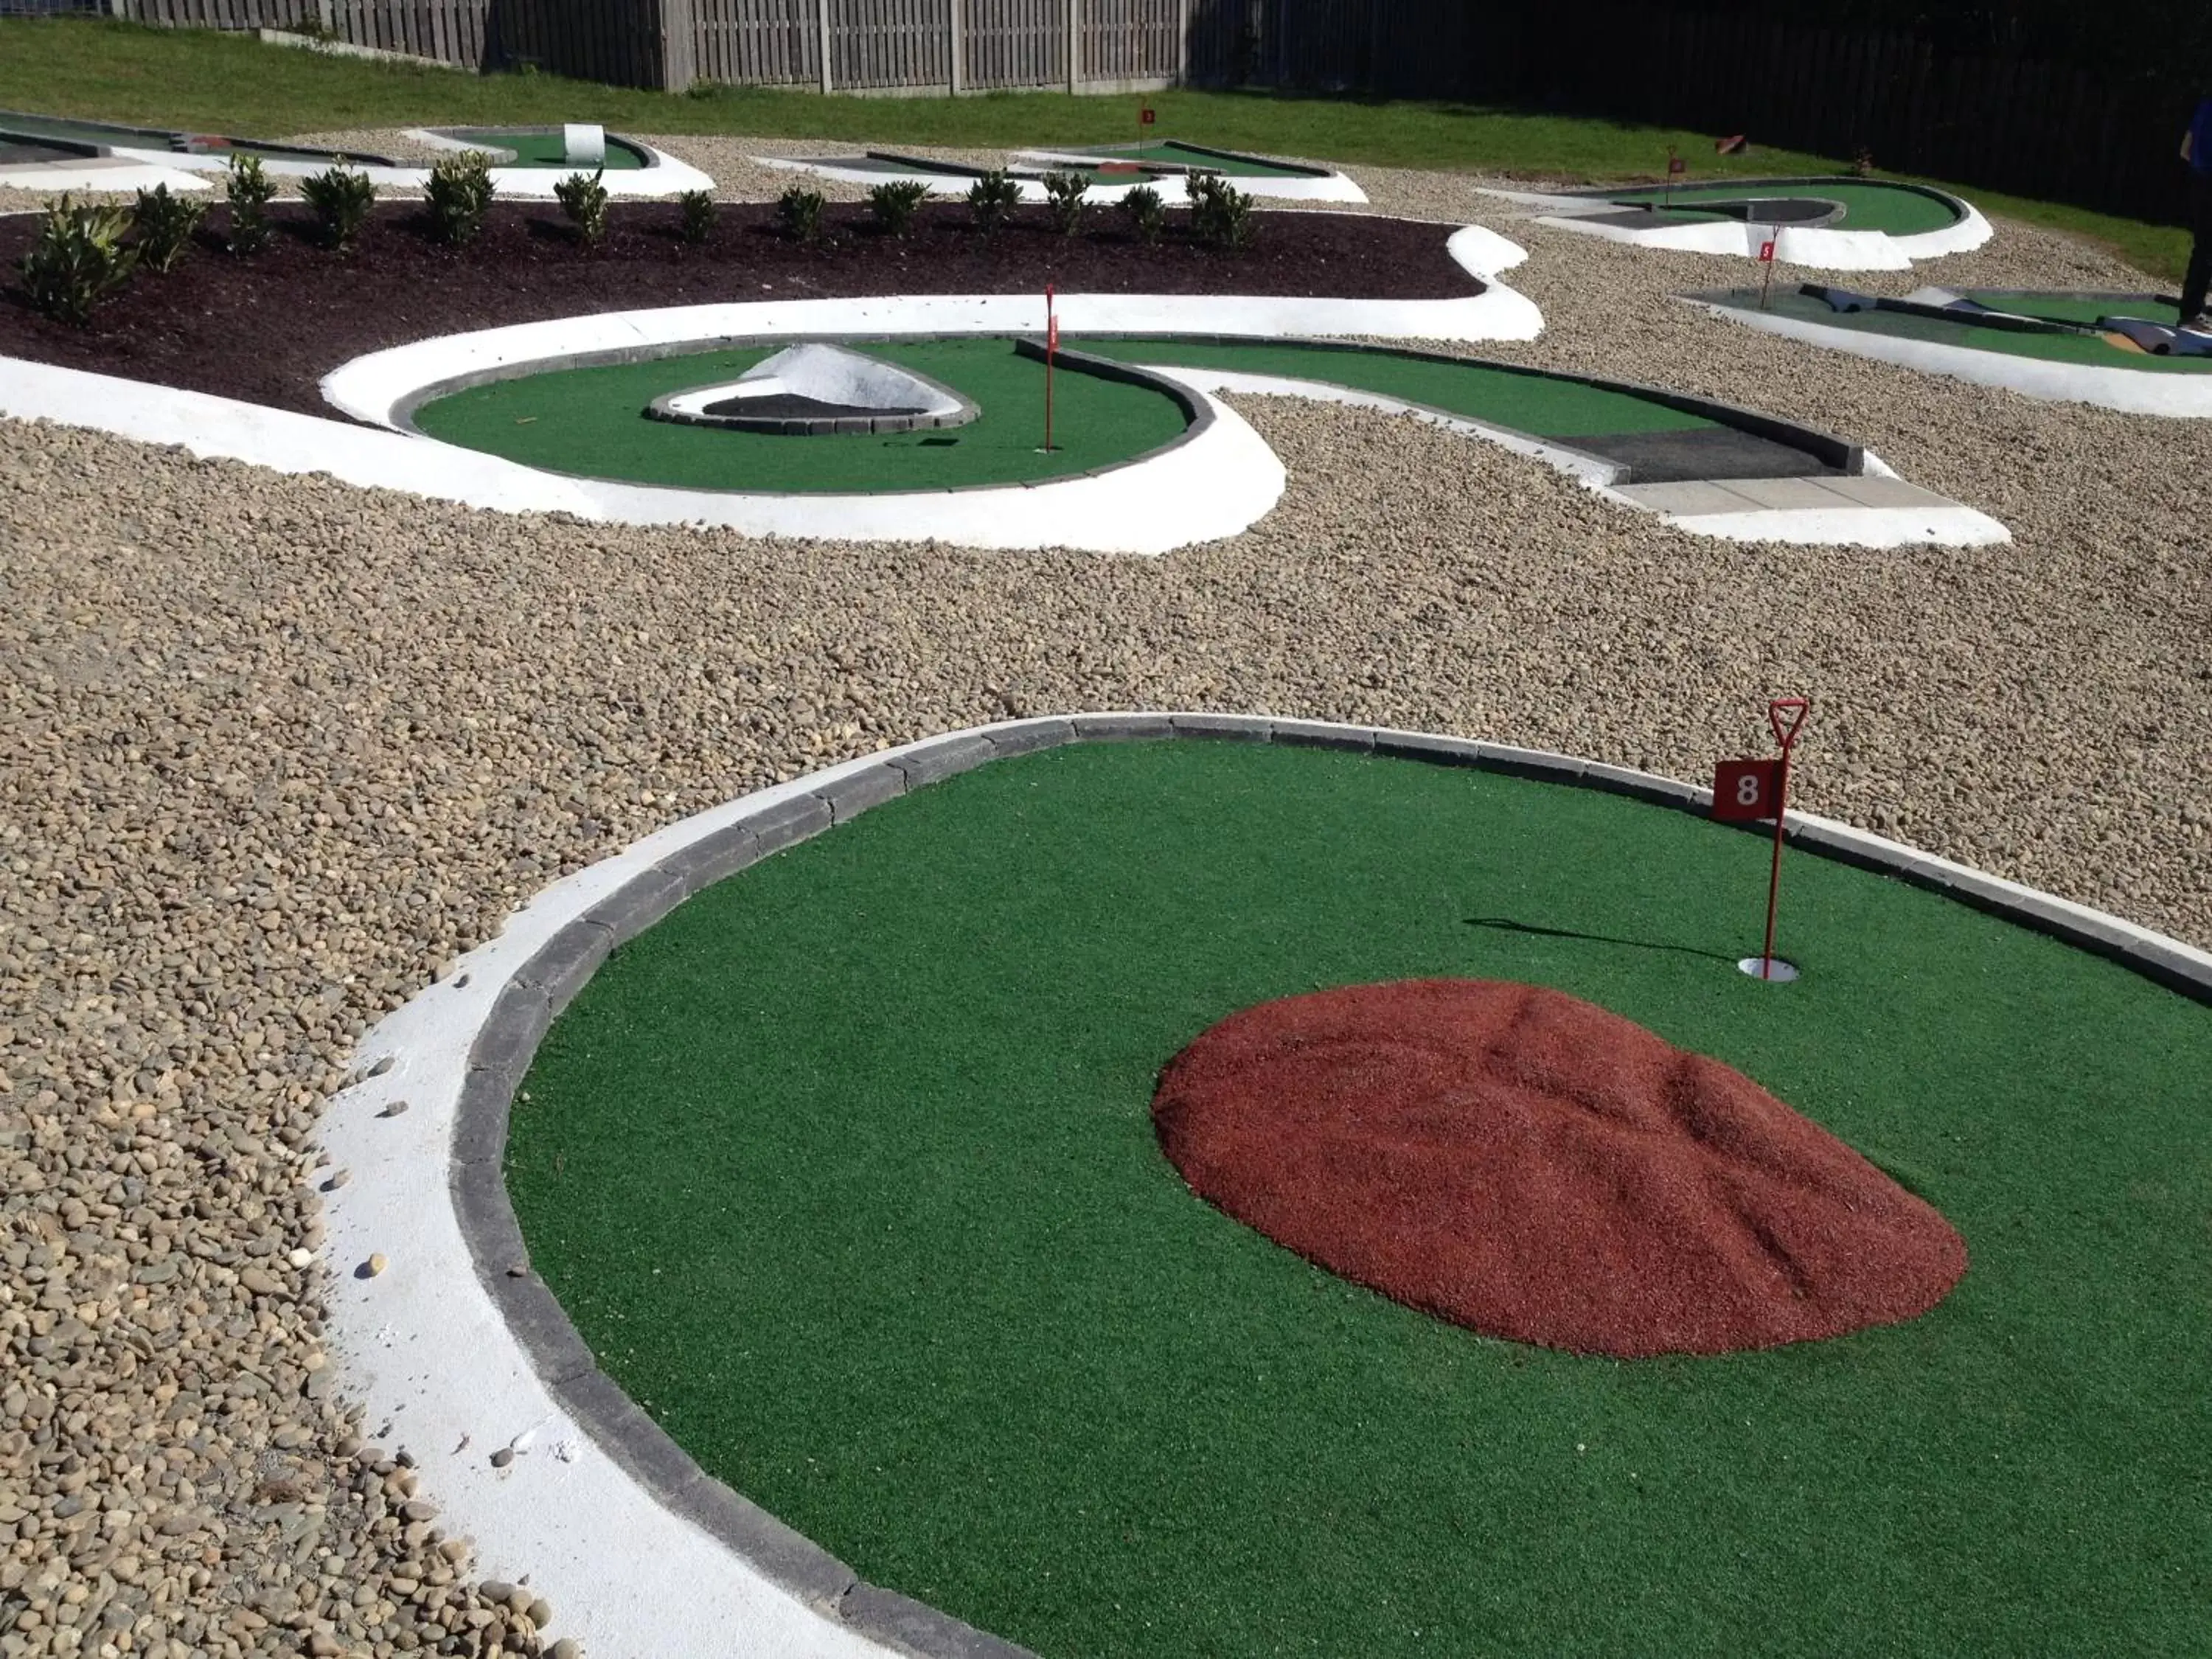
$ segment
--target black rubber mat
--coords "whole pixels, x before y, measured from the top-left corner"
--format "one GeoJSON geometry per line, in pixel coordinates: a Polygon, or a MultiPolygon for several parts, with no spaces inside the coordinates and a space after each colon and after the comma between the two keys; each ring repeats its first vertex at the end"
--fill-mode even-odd
{"type": "Polygon", "coordinates": [[[1626,465],[1630,471],[1618,483],[1636,483],[1775,477],[1840,476],[1840,470],[1802,450],[1734,428],[1713,428],[1681,431],[1638,432],[1562,438],[1561,443],[1626,465]]]}
{"type": "Polygon", "coordinates": [[[847,417],[879,418],[923,414],[920,408],[877,408],[836,404],[793,393],[780,393],[755,397],[734,397],[703,406],[702,413],[714,416],[788,419],[817,419],[847,417]]]}

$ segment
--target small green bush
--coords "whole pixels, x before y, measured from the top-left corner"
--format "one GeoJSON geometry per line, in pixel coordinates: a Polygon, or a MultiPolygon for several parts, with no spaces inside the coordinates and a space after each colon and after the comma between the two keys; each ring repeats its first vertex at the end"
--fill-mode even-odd
{"type": "Polygon", "coordinates": [[[795,185],[783,191],[777,203],[778,222],[785,234],[796,241],[811,243],[819,240],[824,200],[819,192],[795,185]]]}
{"type": "Polygon", "coordinates": [[[966,199],[975,227],[986,236],[995,231],[1021,199],[1019,185],[1004,169],[994,169],[979,176],[969,187],[966,199]]]}
{"type": "Polygon", "coordinates": [[[41,313],[65,322],[83,326],[94,306],[127,283],[139,258],[137,249],[125,245],[131,215],[121,206],[75,205],[67,194],[47,204],[39,236],[21,262],[21,277],[32,303],[41,313]]]}
{"type": "Polygon", "coordinates": [[[424,192],[434,236],[447,246],[460,246],[480,232],[495,192],[490,156],[483,152],[473,150],[441,158],[433,166],[424,192]]]}
{"type": "Polygon", "coordinates": [[[1165,223],[1165,208],[1159,192],[1148,184],[1131,187],[1123,196],[1119,205],[1132,231],[1140,241],[1149,244],[1158,241],[1165,223]]]}
{"type": "Polygon", "coordinates": [[[680,233],[683,242],[695,246],[704,244],[709,238],[716,220],[717,204],[711,192],[703,189],[683,192],[678,199],[681,213],[680,233]]]}
{"type": "Polygon", "coordinates": [[[228,248],[232,253],[244,255],[260,252],[267,246],[270,235],[267,210],[277,187],[266,175],[258,157],[235,152],[230,159],[226,181],[226,195],[229,210],[228,248]]]}
{"type": "Polygon", "coordinates": [[[1186,188],[1190,200],[1193,230],[1202,245],[1233,252],[1249,246],[1256,232],[1250,196],[1231,185],[1218,173],[1200,171],[1187,175],[1186,188]]]}
{"type": "Polygon", "coordinates": [[[341,252],[351,247],[375,199],[375,187],[365,173],[341,166],[334,166],[302,180],[301,193],[315,219],[325,245],[341,252]]]}
{"type": "Polygon", "coordinates": [[[1046,173],[1042,180],[1054,226],[1061,234],[1073,236],[1080,226],[1089,181],[1079,172],[1055,171],[1046,173]]]}
{"type": "Polygon", "coordinates": [[[567,217],[575,227],[586,246],[597,246],[604,239],[606,228],[608,194],[603,184],[603,168],[588,176],[578,172],[556,182],[554,192],[567,217]]]}
{"type": "Polygon", "coordinates": [[[903,237],[929,192],[927,185],[919,180],[890,180],[869,188],[866,198],[873,222],[884,234],[903,237]]]}
{"type": "Polygon", "coordinates": [[[187,251],[192,234],[206,214],[208,205],[204,200],[173,194],[165,182],[150,190],[138,189],[130,220],[139,265],[162,275],[171,270],[187,251]]]}

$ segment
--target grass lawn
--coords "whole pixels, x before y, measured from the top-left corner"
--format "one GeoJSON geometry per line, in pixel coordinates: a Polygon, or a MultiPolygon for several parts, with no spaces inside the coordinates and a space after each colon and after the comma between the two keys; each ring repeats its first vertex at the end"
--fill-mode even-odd
{"type": "Polygon", "coordinates": [[[2212,1162],[2203,1105],[2212,1012],[2105,962],[1899,882],[1800,854],[1786,866],[1781,945],[1807,975],[1785,989],[1736,973],[1761,923],[1766,843],[1687,815],[1559,785],[1339,753],[1190,742],[1078,747],[990,766],[890,804],[711,889],[616,955],[549,1033],[516,1105],[507,1172],[533,1258],[611,1373],[705,1465],[868,1575],[1058,1659],[1090,1656],[1435,1655],[2198,1653],[2212,1601],[2212,1495],[2198,1454],[2212,1435],[2212,1356],[2202,1332],[2212,1162]],[[1406,1310],[1315,1268],[1194,1198],[1159,1152],[1148,1109],[1158,1067],[1231,1011],[1322,986],[1430,975],[1509,978],[1559,987],[1739,1068],[1918,1191],[1960,1231],[1972,1266],[1948,1300],[1911,1323],[1756,1353],[1623,1364],[1487,1340],[1406,1310]]]}
{"type": "Polygon", "coordinates": [[[561,369],[488,383],[429,403],[416,410],[416,425],[431,436],[556,471],[684,488],[784,492],[872,492],[939,489],[1060,477],[1133,459],[1175,441],[1188,427],[1181,407],[1163,392],[1062,367],[1055,378],[1054,450],[1041,452],[1044,368],[1001,339],[867,343],[860,349],[936,380],[969,398],[982,412],[966,426],[887,434],[801,436],[753,433],[647,419],[639,412],[659,394],[736,378],[778,348],[768,346],[659,357],[626,365],[561,369]]]}
{"type": "MultiPolygon", "coordinates": [[[[488,76],[323,56],[210,30],[157,30],[104,20],[0,18],[0,107],[268,137],[336,128],[595,120],[633,134],[717,133],[1000,148],[1131,142],[1136,136],[1135,97],[1079,97],[1042,92],[950,99],[830,96],[766,88],[709,88],[699,97],[628,90],[537,75],[488,76]]],[[[1145,95],[1160,116],[1151,137],[1358,164],[1506,173],[1594,183],[1660,177],[1670,144],[1692,159],[1695,179],[1844,171],[1838,159],[1765,148],[1748,156],[1714,156],[1709,134],[1457,104],[1329,99],[1250,92],[1170,91],[1145,95]]],[[[2188,236],[2178,229],[1952,185],[1985,210],[2098,239],[2155,275],[2178,278],[2186,260],[2188,236]]]]}

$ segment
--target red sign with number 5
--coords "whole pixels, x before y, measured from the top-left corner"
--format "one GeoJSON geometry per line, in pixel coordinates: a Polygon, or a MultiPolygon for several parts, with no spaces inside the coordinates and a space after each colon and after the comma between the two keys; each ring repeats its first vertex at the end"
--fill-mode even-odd
{"type": "Polygon", "coordinates": [[[1722,821],[1751,821],[1773,817],[1780,787],[1781,761],[1778,759],[1733,759],[1718,762],[1715,776],[1711,816],[1722,821]]]}

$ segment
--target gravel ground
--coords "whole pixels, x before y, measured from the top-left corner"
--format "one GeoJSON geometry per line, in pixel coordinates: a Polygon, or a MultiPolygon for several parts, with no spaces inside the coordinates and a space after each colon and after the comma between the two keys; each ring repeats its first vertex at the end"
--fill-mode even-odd
{"type": "MultiPolygon", "coordinates": [[[[1546,337],[1510,355],[1699,390],[1826,426],[2012,526],[2011,547],[1870,554],[1695,539],[1607,505],[1546,469],[1404,420],[1271,398],[1240,401],[1292,473],[1283,506],[1245,536],[1156,562],[772,542],[484,514],[21,422],[0,424],[0,1654],[242,1654],[535,1651],[547,1613],[524,1586],[477,1585],[383,1425],[349,1414],[323,1348],[311,1134],[359,1033],[544,883],[710,801],[884,744],[1003,714],[1102,706],[1195,706],[1390,722],[1565,749],[1686,776],[1763,740],[1762,698],[1798,690],[1815,699],[1798,779],[1808,805],[2212,945],[2212,587],[2201,530],[2201,429],[2026,399],[1796,346],[1692,313],[1668,293],[1748,279],[1747,263],[1637,252],[1490,213],[1533,257],[1511,279],[1546,309],[1546,337]]],[[[2005,227],[1994,248],[1867,286],[1946,281],[2075,286],[2140,281],[2058,239],[2005,227]]],[[[1465,181],[1396,176],[1378,199],[1443,216],[1465,206],[1465,181]]]]}

